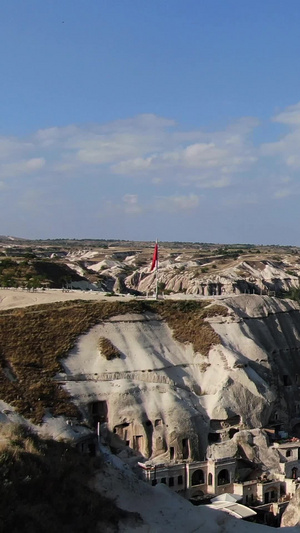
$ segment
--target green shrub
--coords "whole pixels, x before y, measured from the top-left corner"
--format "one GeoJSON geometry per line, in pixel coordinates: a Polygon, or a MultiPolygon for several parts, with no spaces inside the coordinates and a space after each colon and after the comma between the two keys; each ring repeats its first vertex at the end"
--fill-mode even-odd
{"type": "Polygon", "coordinates": [[[292,270],[286,270],[286,273],[291,276],[296,276],[296,277],[298,276],[297,272],[296,272],[292,270]]]}

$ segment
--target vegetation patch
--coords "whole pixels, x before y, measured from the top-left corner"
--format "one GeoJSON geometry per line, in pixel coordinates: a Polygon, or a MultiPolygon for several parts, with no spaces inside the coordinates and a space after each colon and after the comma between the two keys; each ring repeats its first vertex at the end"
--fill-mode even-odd
{"type": "Polygon", "coordinates": [[[158,302],[157,311],[166,321],[172,330],[174,338],[178,341],[184,343],[192,343],[195,352],[199,352],[204,355],[208,355],[211,345],[220,343],[220,337],[213,329],[209,323],[204,320],[207,318],[219,315],[226,316],[228,312],[227,308],[219,305],[215,305],[207,308],[209,302],[205,301],[198,302],[192,301],[180,301],[176,302],[168,301],[166,302],[158,302]]]}
{"type": "Polygon", "coordinates": [[[138,513],[129,513],[118,508],[114,502],[88,487],[92,477],[96,473],[101,476],[102,466],[100,457],[92,458],[79,454],[73,447],[64,443],[60,443],[49,439],[45,440],[30,432],[25,426],[6,426],[0,427],[0,503],[1,531],[32,533],[51,533],[56,530],[62,533],[95,533],[107,528],[111,531],[118,531],[118,522],[130,516],[141,522],[138,513]]]}
{"type": "Polygon", "coordinates": [[[294,300],[300,304],[300,288],[291,287],[290,291],[284,293],[280,296],[282,297],[294,300]]]}
{"type": "Polygon", "coordinates": [[[102,355],[108,360],[110,360],[121,357],[121,353],[113,344],[110,340],[104,337],[100,337],[98,343],[99,348],[102,355]]]}
{"type": "Polygon", "coordinates": [[[65,264],[53,261],[35,260],[31,257],[33,254],[27,253],[22,260],[14,260],[11,258],[6,258],[0,259],[0,287],[20,287],[30,289],[34,289],[42,287],[60,288],[74,281],[80,281],[85,280],[65,264]]]}
{"type": "Polygon", "coordinates": [[[298,273],[292,270],[286,270],[286,272],[288,275],[298,277],[298,273]]]}
{"type": "Polygon", "coordinates": [[[192,343],[195,351],[207,355],[211,346],[219,342],[219,337],[205,319],[212,316],[227,314],[227,308],[218,305],[207,307],[208,301],[148,301],[144,300],[127,302],[107,301],[102,302],[76,301],[61,302],[5,311],[0,312],[0,398],[15,407],[19,413],[37,423],[41,423],[44,416],[48,409],[54,416],[80,417],[78,410],[71,401],[66,391],[57,384],[53,379],[62,369],[60,361],[74,346],[77,338],[95,325],[114,316],[129,313],[157,313],[168,323],[176,340],[185,343],[192,343]]]}
{"type": "Polygon", "coordinates": [[[203,318],[208,318],[216,316],[228,316],[228,309],[225,307],[220,305],[214,304],[216,305],[212,305],[204,309],[202,315],[203,318]]]}

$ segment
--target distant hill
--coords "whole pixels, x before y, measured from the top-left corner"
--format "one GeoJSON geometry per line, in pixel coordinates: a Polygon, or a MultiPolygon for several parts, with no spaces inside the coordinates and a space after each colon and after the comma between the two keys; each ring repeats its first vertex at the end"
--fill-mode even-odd
{"type": "Polygon", "coordinates": [[[26,242],[26,239],[18,237],[10,236],[8,236],[0,235],[0,242],[6,243],[13,242],[22,242],[20,241],[26,242]]]}

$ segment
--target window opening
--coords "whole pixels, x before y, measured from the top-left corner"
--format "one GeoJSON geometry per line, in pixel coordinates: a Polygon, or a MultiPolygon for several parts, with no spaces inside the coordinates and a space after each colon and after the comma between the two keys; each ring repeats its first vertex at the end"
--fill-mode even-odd
{"type": "Polygon", "coordinates": [[[218,475],[218,485],[222,485],[229,484],[230,482],[230,478],[229,473],[227,469],[224,469],[220,471],[218,475]]]}
{"type": "Polygon", "coordinates": [[[199,469],[199,470],[194,471],[192,475],[192,479],[191,482],[192,486],[193,486],[205,483],[204,482],[204,475],[203,471],[199,469]]]}
{"type": "Polygon", "coordinates": [[[189,439],[185,438],[186,439],[182,439],[182,447],[183,459],[188,459],[189,457],[189,439]]]}

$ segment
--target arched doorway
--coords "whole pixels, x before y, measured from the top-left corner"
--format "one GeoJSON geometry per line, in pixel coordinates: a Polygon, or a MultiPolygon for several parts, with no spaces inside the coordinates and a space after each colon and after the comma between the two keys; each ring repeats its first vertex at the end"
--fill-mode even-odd
{"type": "Polygon", "coordinates": [[[202,470],[200,469],[196,470],[195,470],[192,475],[192,479],[191,482],[192,486],[199,485],[204,483],[204,474],[202,470]]]}
{"type": "Polygon", "coordinates": [[[96,428],[98,423],[103,423],[108,421],[108,411],[107,402],[105,401],[97,401],[89,404],[89,410],[91,422],[94,428],[96,428]]]}
{"type": "Polygon", "coordinates": [[[229,473],[227,469],[224,469],[220,471],[218,475],[218,485],[222,485],[229,484],[230,482],[230,477],[229,473]]]}

